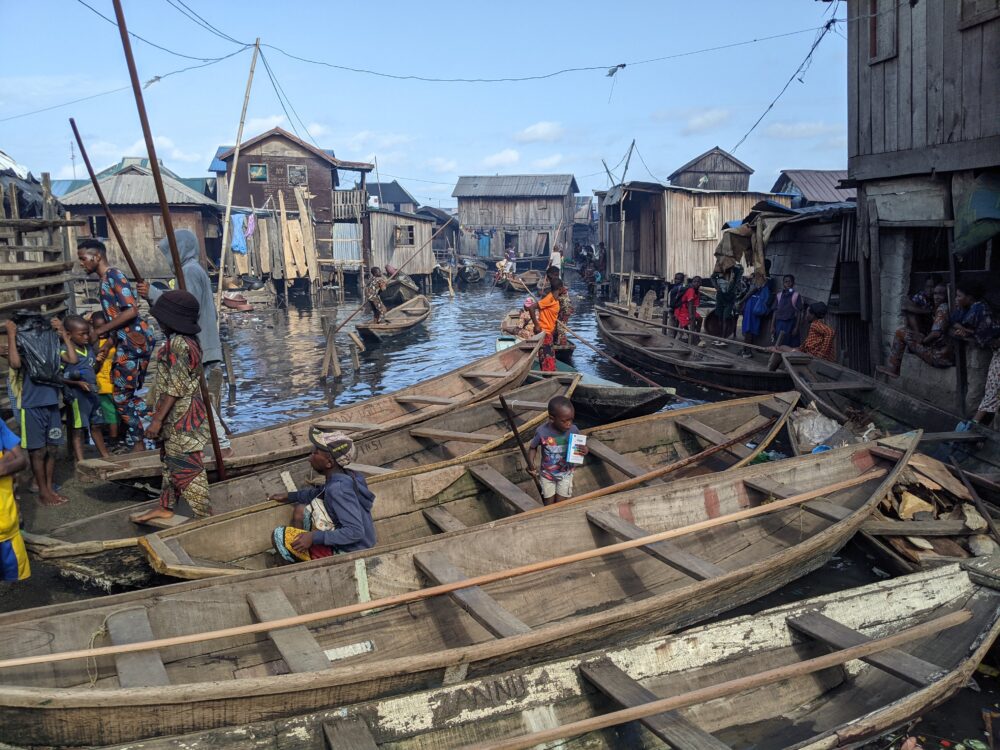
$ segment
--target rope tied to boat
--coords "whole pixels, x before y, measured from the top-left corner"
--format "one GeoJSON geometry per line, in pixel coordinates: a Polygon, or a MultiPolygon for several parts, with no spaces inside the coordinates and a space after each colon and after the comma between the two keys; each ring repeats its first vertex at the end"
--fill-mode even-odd
{"type": "MultiPolygon", "coordinates": [[[[97,639],[109,635],[108,624],[109,618],[117,612],[112,612],[105,616],[100,627],[92,633],[89,642],[89,648],[94,650],[97,639]]],[[[89,683],[89,688],[95,688],[99,675],[99,671],[97,667],[97,661],[96,657],[88,657],[86,661],[86,666],[89,683]]]]}

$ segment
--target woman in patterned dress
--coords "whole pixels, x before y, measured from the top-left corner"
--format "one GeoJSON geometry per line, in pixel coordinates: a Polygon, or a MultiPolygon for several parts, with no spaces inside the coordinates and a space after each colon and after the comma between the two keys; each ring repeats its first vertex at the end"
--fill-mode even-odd
{"type": "Polygon", "coordinates": [[[91,239],[78,244],[78,259],[81,267],[87,274],[98,274],[101,280],[99,297],[106,322],[94,330],[97,338],[110,336],[117,350],[110,374],[113,388],[112,396],[121,424],[122,439],[129,450],[143,450],[143,418],[147,411],[146,402],[137,394],[142,388],[155,340],[146,321],[139,314],[137,297],[129,281],[121,271],[108,263],[106,247],[100,241],[91,239]]]}

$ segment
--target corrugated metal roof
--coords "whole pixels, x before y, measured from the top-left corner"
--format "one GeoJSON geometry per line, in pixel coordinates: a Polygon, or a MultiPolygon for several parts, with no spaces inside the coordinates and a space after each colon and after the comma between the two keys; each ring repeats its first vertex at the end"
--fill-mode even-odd
{"type": "Polygon", "coordinates": [[[670,182],[678,175],[688,170],[698,162],[714,153],[717,153],[731,161],[740,167],[748,174],[753,174],[754,170],[731,154],[717,146],[697,156],[682,166],[675,170],[672,174],[667,177],[670,182]]]}
{"type": "Polygon", "coordinates": [[[414,205],[419,205],[419,201],[413,196],[395,180],[391,182],[377,182],[367,183],[367,189],[369,196],[379,197],[383,204],[399,204],[410,203],[414,205]]]}
{"type": "Polygon", "coordinates": [[[559,197],[580,192],[573,174],[552,174],[548,175],[460,176],[452,196],[457,197],[559,197]]]}
{"type": "MultiPolygon", "coordinates": [[[[155,205],[159,203],[153,178],[149,170],[134,165],[127,173],[114,174],[99,180],[101,187],[110,206],[120,205],[155,205]]],[[[163,181],[168,203],[172,205],[198,205],[216,207],[215,202],[172,177],[163,174],[163,181]]],[[[66,206],[87,206],[100,204],[93,186],[90,182],[64,195],[59,201],[66,206]]]]}
{"type": "Polygon", "coordinates": [[[233,149],[233,145],[228,145],[226,146],[219,146],[207,171],[215,173],[227,173],[227,168],[226,163],[220,159],[221,155],[233,149]]]}
{"type": "MultiPolygon", "coordinates": [[[[776,193],[787,179],[801,194],[807,201],[830,203],[842,202],[856,197],[856,190],[852,188],[846,189],[841,189],[837,186],[841,180],[847,179],[848,175],[847,170],[782,170],[781,174],[771,191],[776,193]]],[[[787,192],[787,188],[783,188],[783,192],[787,192]]]]}
{"type": "Polygon", "coordinates": [[[89,183],[89,180],[75,179],[60,179],[51,181],[51,191],[53,196],[58,198],[84,185],[89,183]]]}

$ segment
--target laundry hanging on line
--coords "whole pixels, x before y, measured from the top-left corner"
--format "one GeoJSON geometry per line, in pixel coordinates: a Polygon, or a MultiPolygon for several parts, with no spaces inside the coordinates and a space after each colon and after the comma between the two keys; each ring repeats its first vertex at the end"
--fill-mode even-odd
{"type": "Polygon", "coordinates": [[[241,255],[247,255],[247,249],[245,227],[246,214],[233,214],[231,217],[232,228],[231,237],[231,252],[241,255]]]}

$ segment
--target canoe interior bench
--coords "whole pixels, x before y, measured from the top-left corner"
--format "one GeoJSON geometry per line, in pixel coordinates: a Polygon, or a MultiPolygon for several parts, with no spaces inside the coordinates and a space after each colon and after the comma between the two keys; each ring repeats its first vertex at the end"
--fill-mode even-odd
{"type": "Polygon", "coordinates": [[[383,429],[383,426],[375,423],[353,422],[343,422],[332,420],[322,420],[314,423],[315,427],[320,430],[327,431],[339,430],[346,431],[374,431],[383,429]]]}
{"type": "Polygon", "coordinates": [[[444,533],[465,529],[467,526],[446,509],[440,506],[433,506],[423,510],[424,517],[435,527],[444,533]]]}
{"type": "Polygon", "coordinates": [[[378,750],[377,744],[366,723],[360,717],[348,717],[334,721],[323,723],[324,736],[328,750],[378,750]]]}
{"type": "MultiPolygon", "coordinates": [[[[581,675],[615,703],[623,708],[629,708],[655,701],[661,698],[632,678],[607,658],[581,664],[579,668],[581,675]]],[[[641,723],[654,734],[672,747],[687,750],[731,750],[728,746],[695,725],[676,711],[668,711],[641,719],[641,723]]]]}
{"type": "MultiPolygon", "coordinates": [[[[865,657],[861,657],[863,661],[900,679],[919,687],[926,687],[941,677],[947,670],[898,649],[890,649],[865,657]]],[[[824,643],[838,650],[850,648],[869,642],[871,638],[818,612],[813,612],[786,619],[787,623],[792,629],[813,639],[824,643]]]]}
{"type": "Polygon", "coordinates": [[[808,387],[812,390],[816,392],[862,390],[873,390],[875,386],[872,382],[866,381],[833,381],[829,382],[811,382],[808,387]]]}
{"type": "Polygon", "coordinates": [[[402,404],[450,405],[457,404],[457,399],[448,397],[431,396],[414,394],[410,395],[403,394],[394,397],[396,402],[402,404]]]}
{"type": "Polygon", "coordinates": [[[525,492],[494,468],[488,465],[473,465],[468,468],[469,473],[476,479],[500,496],[516,512],[524,512],[542,507],[540,503],[525,492]]]}
{"type": "Polygon", "coordinates": [[[414,437],[430,439],[440,442],[455,441],[484,444],[492,442],[503,436],[479,432],[475,433],[467,432],[444,430],[418,426],[409,430],[409,434],[414,437]]]}
{"type": "Polygon", "coordinates": [[[395,469],[353,462],[345,468],[348,468],[366,475],[375,475],[391,473],[396,470],[395,469]]]}
{"type": "MultiPolygon", "coordinates": [[[[743,484],[749,488],[778,499],[784,499],[801,494],[801,490],[762,476],[751,479],[744,479],[743,484]]],[[[852,511],[845,507],[821,498],[803,503],[800,507],[826,520],[837,522],[851,515],[852,511]]]]}
{"type": "MultiPolygon", "coordinates": [[[[294,673],[320,671],[329,668],[330,662],[323,649],[306,626],[301,625],[268,631],[268,636],[284,660],[290,671],[294,673]]],[[[276,588],[270,590],[249,592],[246,598],[253,613],[259,622],[294,617],[298,614],[284,593],[276,588]]]]}
{"type": "MultiPolygon", "coordinates": [[[[726,570],[713,563],[686,552],[671,542],[664,540],[639,547],[641,550],[681,572],[697,580],[705,580],[726,574],[726,570]]],[[[627,521],[619,516],[608,511],[587,511],[587,521],[619,538],[628,541],[648,536],[652,533],[627,521]]]]}
{"type": "Polygon", "coordinates": [[[501,370],[497,371],[477,370],[478,371],[467,371],[462,373],[462,377],[467,378],[477,378],[481,379],[494,378],[504,378],[511,374],[510,372],[501,370]]]}
{"type": "Polygon", "coordinates": [[[176,513],[168,518],[153,518],[140,522],[134,520],[131,516],[129,520],[138,525],[148,526],[160,529],[171,529],[191,521],[191,517],[176,513]]]}
{"type": "MultiPolygon", "coordinates": [[[[170,681],[161,657],[158,651],[151,650],[129,653],[114,654],[114,658],[120,687],[125,688],[166,686],[170,681]]],[[[154,640],[153,634],[146,607],[136,607],[115,612],[107,617],[107,626],[110,639],[115,646],[154,640]]]]}
{"type": "MultiPolygon", "coordinates": [[[[680,417],[675,421],[678,426],[694,435],[714,444],[719,445],[729,441],[731,437],[692,417],[680,417]]],[[[742,459],[747,457],[752,453],[744,444],[736,443],[725,450],[742,459]]]]}
{"type": "Polygon", "coordinates": [[[588,437],[587,446],[590,455],[615,468],[630,477],[634,478],[650,472],[649,470],[610,448],[596,438],[588,437]]]}
{"type": "MultiPolygon", "coordinates": [[[[547,410],[548,406],[547,402],[532,401],[526,400],[508,399],[505,403],[513,410],[519,409],[526,410],[547,410]]],[[[490,403],[495,407],[499,409],[503,408],[498,399],[490,403]]]]}
{"type": "MultiPolygon", "coordinates": [[[[497,638],[502,638],[530,632],[530,627],[504,608],[480,587],[475,586],[457,590],[450,593],[451,598],[476,621],[497,638]]],[[[415,554],[414,561],[418,568],[436,585],[457,582],[469,577],[461,570],[455,566],[441,553],[432,551],[415,554]]]]}

